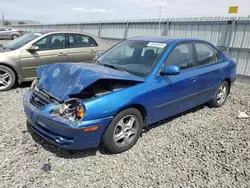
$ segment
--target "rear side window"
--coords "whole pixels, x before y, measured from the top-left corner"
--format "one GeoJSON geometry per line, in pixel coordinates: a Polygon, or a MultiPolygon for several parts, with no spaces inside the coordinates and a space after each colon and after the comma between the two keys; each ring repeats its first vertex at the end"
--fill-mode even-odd
{"type": "Polygon", "coordinates": [[[220,59],[219,54],[214,53],[217,52],[219,52],[211,46],[207,44],[203,43],[195,43],[196,53],[197,51],[198,66],[199,66],[215,63],[220,59]]]}
{"type": "Polygon", "coordinates": [[[181,70],[184,69],[191,68],[194,66],[193,49],[192,44],[190,43],[185,43],[177,46],[171,51],[169,56],[167,58],[164,65],[177,65],[181,70]]]}
{"type": "Polygon", "coordinates": [[[91,37],[86,35],[78,34],[68,34],[69,42],[69,48],[73,48],[88,47],[93,47],[98,46],[95,40],[91,37]]]}

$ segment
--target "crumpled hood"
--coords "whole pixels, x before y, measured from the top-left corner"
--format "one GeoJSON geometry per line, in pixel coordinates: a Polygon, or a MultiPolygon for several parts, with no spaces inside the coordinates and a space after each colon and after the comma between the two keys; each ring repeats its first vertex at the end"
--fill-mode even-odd
{"type": "Polygon", "coordinates": [[[81,92],[85,88],[92,84],[98,80],[103,79],[108,79],[127,80],[132,81],[145,82],[145,78],[140,77],[123,72],[110,68],[95,64],[85,63],[57,63],[49,65],[42,66],[37,69],[37,73],[39,81],[38,84],[38,88],[46,90],[49,93],[56,98],[61,101],[67,100],[71,94],[77,94],[81,92]]]}

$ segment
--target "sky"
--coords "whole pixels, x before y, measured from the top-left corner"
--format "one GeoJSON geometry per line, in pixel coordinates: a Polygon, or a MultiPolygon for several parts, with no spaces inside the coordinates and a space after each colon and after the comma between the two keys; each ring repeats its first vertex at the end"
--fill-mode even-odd
{"type": "Polygon", "coordinates": [[[219,16],[246,16],[250,15],[250,0],[38,0],[0,0],[0,14],[3,13],[6,20],[34,20],[45,24],[48,23],[74,23],[88,21],[113,20],[127,20],[132,19],[155,18],[159,18],[160,6],[161,8],[161,18],[197,17],[204,16],[208,17],[219,16]],[[239,6],[238,14],[228,14],[228,6],[239,6]]]}

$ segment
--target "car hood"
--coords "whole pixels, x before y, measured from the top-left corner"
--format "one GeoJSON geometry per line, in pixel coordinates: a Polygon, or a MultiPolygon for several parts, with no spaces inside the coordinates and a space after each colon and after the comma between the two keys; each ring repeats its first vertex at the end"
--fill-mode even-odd
{"type": "Polygon", "coordinates": [[[42,66],[37,69],[38,80],[39,80],[38,84],[38,88],[46,91],[56,98],[61,102],[67,100],[69,97],[69,95],[77,94],[81,92],[85,88],[97,81],[101,79],[118,80],[124,80],[140,82],[145,82],[145,78],[140,77],[114,69],[95,64],[85,63],[57,63],[49,65],[45,66],[42,66]]]}
{"type": "Polygon", "coordinates": [[[2,53],[12,51],[11,49],[7,49],[7,48],[0,47],[0,53],[2,53]]]}

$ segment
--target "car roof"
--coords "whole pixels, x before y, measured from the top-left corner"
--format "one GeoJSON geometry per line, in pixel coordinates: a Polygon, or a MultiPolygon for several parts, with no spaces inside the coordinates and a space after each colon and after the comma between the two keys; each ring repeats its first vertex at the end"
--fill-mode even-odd
{"type": "Polygon", "coordinates": [[[38,33],[45,34],[52,33],[50,34],[63,33],[74,33],[85,34],[93,37],[97,37],[92,35],[92,34],[80,31],[68,30],[44,30],[42,31],[33,31],[33,33],[38,33]]]}
{"type": "Polygon", "coordinates": [[[188,41],[204,41],[204,40],[192,38],[188,38],[174,37],[168,37],[161,36],[157,37],[134,37],[127,39],[130,40],[143,41],[158,42],[168,44],[175,41],[175,42],[188,41]]]}

